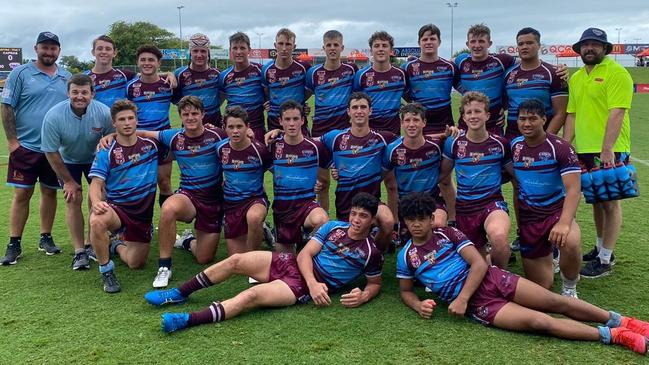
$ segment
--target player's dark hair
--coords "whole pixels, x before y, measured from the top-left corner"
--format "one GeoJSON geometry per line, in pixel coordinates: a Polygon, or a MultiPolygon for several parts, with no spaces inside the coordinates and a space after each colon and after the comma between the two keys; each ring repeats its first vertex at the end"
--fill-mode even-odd
{"type": "Polygon", "coordinates": [[[364,92],[356,91],[358,92],[354,92],[350,95],[348,103],[348,107],[350,106],[352,101],[357,100],[365,100],[367,101],[370,109],[372,105],[372,101],[370,96],[364,92]]]}
{"type": "Polygon", "coordinates": [[[432,195],[433,194],[422,192],[412,192],[401,198],[399,202],[399,210],[400,216],[406,219],[430,218],[433,214],[436,208],[436,202],[432,195]]]}
{"type": "Polygon", "coordinates": [[[177,104],[177,106],[179,114],[183,111],[182,110],[188,107],[192,107],[202,112],[204,112],[204,105],[201,99],[200,98],[193,95],[187,95],[180,99],[180,100],[177,104]]]}
{"type": "Polygon", "coordinates": [[[392,49],[394,46],[394,39],[390,34],[385,31],[377,31],[372,34],[368,41],[370,49],[371,48],[374,41],[379,40],[384,41],[388,41],[392,49]]]}
{"type": "Polygon", "coordinates": [[[415,115],[419,115],[425,122],[426,118],[426,110],[421,103],[413,102],[404,105],[401,107],[399,113],[400,113],[400,117],[403,121],[403,119],[406,113],[414,114],[415,115]]]}
{"type": "Polygon", "coordinates": [[[79,86],[81,86],[90,85],[90,89],[94,94],[95,90],[94,84],[91,78],[87,75],[82,73],[78,73],[70,77],[70,78],[67,83],[67,91],[69,92],[72,84],[79,86]]]}
{"type": "Polygon", "coordinates": [[[93,51],[95,47],[97,42],[100,41],[108,42],[108,43],[112,44],[114,50],[115,48],[116,50],[116,45],[112,38],[106,35],[101,35],[92,41],[92,47],[93,51]]]}
{"type": "Polygon", "coordinates": [[[277,32],[276,37],[276,39],[281,35],[285,36],[288,40],[291,40],[291,38],[294,42],[296,40],[296,36],[294,32],[287,28],[282,28],[277,32]]]}
{"type": "Polygon", "coordinates": [[[464,114],[464,107],[468,105],[472,102],[478,102],[483,103],[487,112],[489,112],[490,101],[488,97],[484,94],[480,92],[470,91],[472,92],[466,92],[462,97],[460,105],[460,114],[464,114]]]}
{"type": "Polygon", "coordinates": [[[223,126],[226,127],[229,119],[236,118],[243,120],[246,125],[248,125],[248,115],[247,113],[242,107],[238,106],[232,106],[227,108],[223,116],[223,126]]]}
{"type": "Polygon", "coordinates": [[[519,116],[522,111],[529,113],[535,114],[542,118],[546,117],[546,109],[544,103],[540,100],[536,98],[532,98],[524,100],[519,106],[518,109],[519,116]]]}
{"type": "Polygon", "coordinates": [[[351,204],[351,208],[358,208],[366,210],[370,213],[372,217],[376,216],[378,209],[379,203],[379,199],[368,193],[362,192],[355,195],[352,199],[351,204]]]}
{"type": "Polygon", "coordinates": [[[139,56],[143,53],[150,53],[155,55],[157,59],[157,60],[161,60],[163,56],[161,52],[156,46],[152,45],[145,45],[138,47],[138,48],[136,52],[136,59],[139,59],[139,56]]]}
{"type": "Polygon", "coordinates": [[[538,44],[539,43],[540,44],[541,35],[539,31],[533,28],[529,27],[525,27],[518,31],[517,36],[516,34],[516,38],[517,40],[519,36],[524,35],[530,34],[534,35],[535,38],[538,44]]]}
{"type": "Polygon", "coordinates": [[[280,118],[282,118],[285,111],[290,110],[297,110],[299,111],[301,116],[304,116],[304,110],[303,106],[299,103],[291,99],[288,100],[281,104],[280,109],[280,118]]]}
{"type": "Polygon", "coordinates": [[[330,30],[326,32],[325,32],[323,36],[323,41],[327,39],[331,39],[340,38],[342,41],[343,37],[342,33],[336,30],[330,30]]]}
{"type": "Polygon", "coordinates": [[[114,102],[112,106],[110,111],[112,120],[114,121],[117,114],[123,111],[127,111],[128,110],[133,111],[137,118],[137,108],[136,104],[131,101],[127,99],[122,99],[114,102]]]}
{"type": "Polygon", "coordinates": [[[490,29],[489,27],[482,23],[478,24],[475,24],[470,26],[467,33],[467,39],[470,35],[477,36],[487,35],[489,39],[491,34],[490,29]]]}
{"type": "Polygon", "coordinates": [[[229,41],[230,47],[233,43],[238,42],[243,42],[247,44],[250,49],[250,39],[247,34],[244,33],[239,31],[233,34],[229,37],[229,41]]]}
{"type": "Polygon", "coordinates": [[[418,40],[419,42],[426,32],[431,32],[432,35],[437,35],[438,38],[441,42],[441,34],[440,29],[435,25],[430,23],[421,27],[418,32],[418,40]]]}

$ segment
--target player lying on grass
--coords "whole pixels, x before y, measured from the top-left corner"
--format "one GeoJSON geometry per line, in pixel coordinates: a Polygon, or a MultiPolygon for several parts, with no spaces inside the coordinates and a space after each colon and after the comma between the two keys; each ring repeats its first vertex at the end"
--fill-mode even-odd
{"type": "Polygon", "coordinates": [[[447,227],[434,229],[434,215],[435,201],[429,194],[413,193],[401,199],[399,206],[412,237],[397,256],[397,275],[400,285],[400,295],[403,302],[425,319],[430,319],[437,303],[431,299],[421,300],[413,290],[415,280],[419,281],[428,288],[442,300],[449,303],[448,310],[450,314],[460,316],[466,315],[484,324],[515,331],[535,332],[572,340],[597,341],[607,344],[618,344],[640,354],[646,354],[649,331],[649,323],[599,308],[582,300],[566,297],[552,292],[528,280],[494,266],[489,266],[475,247],[458,229],[447,227]],[[569,318],[555,318],[546,313],[560,314],[569,318]],[[595,322],[603,325],[593,327],[581,322],[595,322]]]}
{"type": "Polygon", "coordinates": [[[234,274],[252,277],[261,283],[243,291],[233,298],[215,302],[201,311],[189,313],[163,313],[162,318],[162,328],[166,333],[201,324],[219,322],[232,318],[247,310],[260,307],[281,307],[308,302],[311,298],[318,307],[331,305],[330,293],[352,282],[363,273],[368,282],[363,290],[357,287],[341,296],[341,304],[348,308],[358,307],[376,296],[381,288],[382,255],[369,235],[373,219],[377,212],[379,200],[367,193],[359,193],[352,199],[349,222],[331,221],[322,226],[297,257],[291,253],[274,253],[267,251],[253,251],[234,255],[211,266],[177,288],[149,292],[144,296],[148,303],[158,306],[169,303],[182,303],[195,291],[223,282],[234,274]]]}

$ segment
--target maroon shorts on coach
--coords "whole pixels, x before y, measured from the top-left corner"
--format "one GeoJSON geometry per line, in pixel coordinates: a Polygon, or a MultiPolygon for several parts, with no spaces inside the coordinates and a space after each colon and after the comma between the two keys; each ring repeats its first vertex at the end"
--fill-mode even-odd
{"type": "Polygon", "coordinates": [[[38,180],[42,185],[55,189],[60,188],[57,176],[51,167],[44,153],[33,151],[19,145],[17,149],[10,153],[9,158],[7,176],[7,185],[22,188],[32,188],[38,180]]]}

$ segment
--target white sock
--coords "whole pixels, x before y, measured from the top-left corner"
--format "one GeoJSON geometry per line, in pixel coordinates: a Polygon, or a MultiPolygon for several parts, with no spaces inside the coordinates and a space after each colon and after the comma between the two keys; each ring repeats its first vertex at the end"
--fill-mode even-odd
{"type": "Polygon", "coordinates": [[[579,273],[575,279],[568,279],[563,275],[565,274],[561,273],[561,277],[563,282],[563,287],[569,289],[575,289],[578,281],[580,280],[579,273]]]}
{"type": "Polygon", "coordinates": [[[613,251],[604,247],[602,247],[599,251],[598,257],[600,260],[602,264],[610,264],[611,254],[612,256],[613,251]]]}
{"type": "Polygon", "coordinates": [[[596,245],[598,253],[599,252],[600,252],[603,246],[603,238],[601,237],[597,237],[596,245]]]}

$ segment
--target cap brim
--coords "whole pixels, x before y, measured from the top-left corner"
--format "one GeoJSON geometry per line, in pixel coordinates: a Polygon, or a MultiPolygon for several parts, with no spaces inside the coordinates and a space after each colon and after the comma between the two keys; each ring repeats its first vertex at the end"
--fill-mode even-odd
{"type": "Polygon", "coordinates": [[[606,48],[605,52],[606,56],[612,52],[613,45],[611,43],[607,42],[603,42],[599,39],[595,38],[585,38],[583,39],[582,39],[578,42],[572,45],[572,48],[575,52],[580,53],[581,45],[584,42],[588,40],[592,40],[597,41],[604,44],[606,48]]]}

